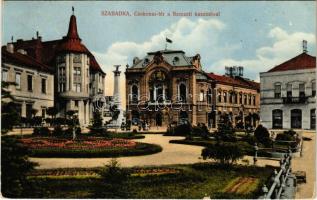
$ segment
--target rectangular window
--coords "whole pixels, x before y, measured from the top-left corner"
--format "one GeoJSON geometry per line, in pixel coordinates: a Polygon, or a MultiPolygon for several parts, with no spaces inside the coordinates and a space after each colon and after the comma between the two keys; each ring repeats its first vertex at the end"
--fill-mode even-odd
{"type": "Polygon", "coordinates": [[[78,100],[75,100],[75,107],[78,107],[78,100]]]}
{"type": "Polygon", "coordinates": [[[305,97],[305,85],[306,84],[303,83],[299,84],[299,97],[305,97]]]}
{"type": "Polygon", "coordinates": [[[8,75],[8,71],[4,69],[2,72],[2,81],[6,82],[8,78],[7,79],[8,75]]]}
{"type": "Polygon", "coordinates": [[[74,81],[73,79],[74,83],[80,83],[81,81],[81,68],[79,67],[74,67],[73,75],[74,77],[74,81]]]}
{"type": "Polygon", "coordinates": [[[32,91],[33,89],[33,76],[31,75],[27,75],[27,85],[28,91],[32,91]]]}
{"type": "Polygon", "coordinates": [[[240,99],[239,97],[239,103],[242,104],[243,104],[243,98],[242,94],[239,94],[240,99]]]}
{"type": "Polygon", "coordinates": [[[292,97],[292,84],[287,84],[287,97],[292,97]]]}
{"type": "Polygon", "coordinates": [[[276,84],[274,88],[274,98],[280,98],[281,96],[281,84],[276,84]]]}
{"type": "Polygon", "coordinates": [[[73,86],[73,91],[77,92],[81,92],[81,84],[79,83],[74,83],[73,86]]]}
{"type": "Polygon", "coordinates": [[[255,107],[256,103],[256,96],[253,96],[253,104],[255,107]]]}
{"type": "Polygon", "coordinates": [[[312,82],[312,96],[315,97],[316,95],[316,82],[312,82]]]}
{"type": "Polygon", "coordinates": [[[44,119],[46,116],[46,108],[42,108],[42,118],[44,119]]]}
{"type": "Polygon", "coordinates": [[[59,80],[59,92],[64,92],[66,89],[66,74],[65,67],[60,67],[59,70],[59,78],[58,76],[59,80]]]}
{"type": "Polygon", "coordinates": [[[44,93],[45,95],[46,91],[46,79],[42,78],[41,80],[41,84],[42,88],[41,86],[42,93],[44,93]]]}
{"type": "Polygon", "coordinates": [[[249,105],[251,105],[252,101],[252,97],[253,96],[249,95],[249,105]]]}
{"type": "Polygon", "coordinates": [[[15,76],[16,89],[21,89],[21,74],[20,73],[16,73],[15,76]]]}

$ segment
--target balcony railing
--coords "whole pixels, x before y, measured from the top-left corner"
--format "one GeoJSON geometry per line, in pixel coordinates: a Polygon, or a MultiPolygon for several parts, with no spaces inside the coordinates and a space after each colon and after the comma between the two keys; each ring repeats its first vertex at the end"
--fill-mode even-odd
{"type": "Polygon", "coordinates": [[[308,97],[306,96],[302,96],[298,97],[283,97],[283,104],[299,104],[306,103],[308,99],[308,97]]]}

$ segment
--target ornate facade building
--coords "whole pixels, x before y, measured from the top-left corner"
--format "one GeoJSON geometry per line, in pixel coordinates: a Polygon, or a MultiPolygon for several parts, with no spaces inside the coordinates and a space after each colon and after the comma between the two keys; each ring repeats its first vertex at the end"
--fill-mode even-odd
{"type": "Polygon", "coordinates": [[[77,31],[76,17],[72,14],[70,21],[67,35],[59,40],[43,41],[37,32],[37,37],[27,41],[19,39],[2,47],[2,81],[15,82],[16,86],[10,86],[10,89],[18,104],[21,105],[18,109],[22,117],[31,117],[30,110],[34,109],[38,110],[37,115],[45,117],[47,108],[54,106],[58,109],[58,117],[65,117],[67,111],[72,110],[78,111],[78,117],[80,124],[84,126],[88,125],[92,117],[94,96],[99,95],[104,96],[104,86],[105,74],[102,70],[91,52],[85,46],[81,41],[77,31]]]}
{"type": "Polygon", "coordinates": [[[126,113],[127,119],[133,122],[141,120],[146,122],[152,126],[166,126],[171,122],[182,123],[187,120],[194,125],[201,123],[207,124],[208,120],[208,115],[212,110],[212,101],[211,97],[212,89],[212,83],[208,78],[207,74],[203,71],[200,62],[200,54],[192,57],[187,57],[183,51],[163,50],[162,51],[150,52],[142,59],[134,58],[132,66],[127,68],[125,73],[126,77],[126,113]]]}
{"type": "Polygon", "coordinates": [[[220,117],[224,114],[228,114],[229,118],[232,122],[234,126],[241,128],[250,126],[252,127],[256,127],[259,121],[260,88],[260,84],[256,82],[249,80],[245,78],[241,75],[237,76],[227,75],[217,75],[213,73],[209,73],[208,75],[210,79],[214,81],[215,85],[214,92],[213,101],[215,105],[215,111],[212,116],[214,117],[213,121],[218,122],[220,117]]]}
{"type": "Polygon", "coordinates": [[[194,125],[202,123],[209,127],[216,128],[219,120],[222,115],[226,113],[230,115],[234,125],[241,121],[245,125],[250,125],[255,126],[259,120],[259,101],[260,97],[259,84],[239,76],[222,76],[204,72],[200,62],[200,54],[192,57],[187,57],[183,51],[163,50],[164,51],[150,52],[142,59],[134,58],[132,66],[126,68],[126,84],[127,120],[136,121],[146,121],[152,126],[166,126],[170,123],[175,122],[179,124],[187,120],[194,125]]]}
{"type": "Polygon", "coordinates": [[[271,69],[267,72],[260,73],[261,85],[261,116],[262,124],[268,128],[279,129],[316,129],[316,57],[309,55],[304,49],[303,53],[271,69]]]}

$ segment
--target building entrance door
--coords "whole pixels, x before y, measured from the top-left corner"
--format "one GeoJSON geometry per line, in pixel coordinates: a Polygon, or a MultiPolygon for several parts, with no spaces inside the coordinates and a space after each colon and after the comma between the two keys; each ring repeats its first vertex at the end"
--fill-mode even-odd
{"type": "Polygon", "coordinates": [[[295,110],[291,110],[291,128],[295,128],[300,129],[302,128],[302,111],[299,109],[293,109],[295,110]]]}
{"type": "Polygon", "coordinates": [[[272,124],[273,122],[272,127],[274,129],[282,129],[283,127],[283,111],[281,110],[273,110],[272,113],[272,124]]]}
{"type": "Polygon", "coordinates": [[[156,116],[156,126],[162,126],[162,114],[161,113],[157,113],[156,116]]]}

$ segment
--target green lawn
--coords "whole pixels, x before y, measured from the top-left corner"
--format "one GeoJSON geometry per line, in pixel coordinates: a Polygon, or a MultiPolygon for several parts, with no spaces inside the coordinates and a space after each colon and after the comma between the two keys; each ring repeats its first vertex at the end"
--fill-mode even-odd
{"type": "MultiPolygon", "coordinates": [[[[160,168],[172,168],[175,173],[157,174],[153,173],[140,175],[132,172],[136,169],[131,168],[130,170],[133,175],[129,177],[127,183],[121,185],[117,192],[113,191],[108,191],[103,185],[102,179],[95,173],[98,168],[82,170],[84,175],[79,172],[73,173],[78,169],[70,169],[66,170],[61,169],[52,171],[47,170],[35,172],[30,178],[35,184],[40,186],[41,190],[34,194],[33,198],[39,197],[44,198],[109,198],[114,196],[118,198],[176,198],[197,199],[202,198],[207,195],[213,198],[256,198],[263,183],[266,182],[273,170],[271,167],[235,166],[236,167],[226,168],[213,164],[205,163],[207,164],[181,165],[167,166],[160,168]],[[62,171],[61,176],[51,176],[59,171],[62,171]],[[107,192],[112,193],[112,196],[107,196],[107,192]],[[72,173],[72,177],[67,175],[72,173]]],[[[150,168],[141,168],[144,169],[152,169],[150,168]]]]}

